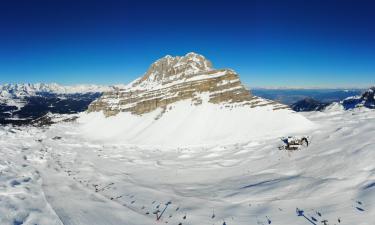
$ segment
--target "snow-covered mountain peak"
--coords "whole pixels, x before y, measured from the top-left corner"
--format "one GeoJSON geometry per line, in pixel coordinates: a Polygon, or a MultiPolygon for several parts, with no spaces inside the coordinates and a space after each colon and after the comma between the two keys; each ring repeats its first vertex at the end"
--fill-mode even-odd
{"type": "Polygon", "coordinates": [[[178,80],[186,78],[188,76],[201,74],[213,70],[212,63],[203,56],[196,53],[191,52],[183,56],[175,56],[175,57],[168,55],[158,60],[151,65],[143,77],[139,81],[138,83],[135,83],[135,86],[139,86],[148,87],[154,85],[160,84],[166,82],[178,80]]]}
{"type": "Polygon", "coordinates": [[[191,52],[183,56],[177,56],[173,57],[168,55],[151,64],[145,75],[137,79],[126,86],[118,88],[112,92],[104,94],[101,98],[91,104],[89,108],[89,112],[102,111],[108,116],[115,115],[120,112],[129,111],[135,114],[144,114],[161,108],[165,109],[171,104],[186,100],[190,101],[195,105],[199,105],[207,103],[218,104],[238,104],[254,106],[264,104],[274,104],[276,108],[285,107],[268,100],[261,99],[251,95],[250,91],[246,89],[240,80],[239,76],[232,69],[214,69],[211,62],[203,56],[196,53],[191,52]]]}
{"type": "Polygon", "coordinates": [[[369,89],[362,93],[362,95],[350,97],[342,101],[340,104],[342,104],[345,109],[349,109],[365,107],[366,108],[375,109],[375,86],[371,87],[369,89]]]}
{"type": "Polygon", "coordinates": [[[104,93],[100,98],[90,104],[88,112],[79,119],[82,124],[82,133],[88,137],[96,140],[105,139],[123,142],[156,145],[185,145],[224,142],[230,143],[266,135],[282,135],[293,132],[303,131],[314,125],[301,115],[297,115],[286,106],[279,103],[254,96],[243,85],[238,74],[229,69],[213,69],[212,64],[205,57],[195,53],[189,53],[184,56],[167,56],[153,63],[145,75],[123,88],[119,88],[111,92],[104,93]]]}
{"type": "Polygon", "coordinates": [[[182,56],[177,56],[173,57],[168,55],[158,60],[152,64],[144,76],[137,79],[124,87],[118,87],[114,91],[108,92],[103,95],[98,99],[90,104],[87,112],[103,112],[106,117],[114,116],[120,113],[129,113],[137,115],[141,115],[161,110],[160,117],[166,112],[175,108],[174,106],[181,106],[182,102],[189,105],[193,108],[200,106],[204,107],[223,108],[252,108],[261,107],[267,110],[279,110],[283,109],[290,110],[287,106],[273,101],[260,98],[252,95],[250,91],[243,85],[238,74],[234,71],[230,69],[214,69],[210,61],[201,55],[192,52],[182,56]]]}
{"type": "Polygon", "coordinates": [[[185,64],[197,64],[199,68],[203,71],[208,71],[206,70],[212,69],[212,65],[210,61],[206,59],[203,55],[194,52],[190,52],[183,56],[175,56],[167,55],[155,61],[150,67],[151,68],[152,68],[154,64],[156,67],[161,64],[166,62],[168,67],[176,67],[181,66],[185,64]]]}
{"type": "Polygon", "coordinates": [[[370,100],[374,101],[375,99],[375,95],[374,97],[375,91],[375,86],[371,87],[367,90],[367,91],[362,94],[362,98],[365,100],[370,100]]]}

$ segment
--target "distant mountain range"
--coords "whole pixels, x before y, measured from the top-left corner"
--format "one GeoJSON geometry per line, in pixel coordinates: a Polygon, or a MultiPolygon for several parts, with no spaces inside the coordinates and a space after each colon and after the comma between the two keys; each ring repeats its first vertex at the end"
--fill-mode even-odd
{"type": "Polygon", "coordinates": [[[0,85],[0,124],[13,124],[17,125],[28,124],[32,121],[45,115],[48,113],[65,114],[73,114],[79,112],[85,111],[90,103],[97,98],[101,96],[102,92],[111,90],[113,87],[93,85],[62,86],[54,83],[50,84],[36,83],[38,84],[10,84],[0,85]]]}
{"type": "Polygon", "coordinates": [[[362,95],[350,97],[342,101],[341,103],[345,109],[351,109],[361,107],[367,107],[365,108],[375,109],[375,96],[374,98],[375,90],[375,86],[368,89],[368,90],[362,93],[362,95]]]}
{"type": "Polygon", "coordinates": [[[7,105],[22,106],[24,98],[35,96],[40,96],[47,93],[50,94],[61,95],[76,94],[95,93],[107,91],[111,90],[112,88],[108,86],[94,85],[84,85],[64,86],[54,83],[47,84],[43,83],[37,83],[33,84],[28,83],[24,84],[6,84],[0,85],[0,102],[7,105]]]}
{"type": "Polygon", "coordinates": [[[291,104],[291,108],[295,111],[299,112],[304,111],[320,111],[325,110],[328,106],[328,108],[332,108],[331,104],[332,105],[335,105],[336,108],[341,108],[345,110],[349,110],[351,109],[365,107],[363,108],[375,109],[375,100],[374,95],[375,91],[375,87],[370,88],[359,95],[353,96],[348,97],[341,101],[330,103],[319,101],[315,99],[311,98],[306,98],[299,101],[293,104],[291,104]]]}

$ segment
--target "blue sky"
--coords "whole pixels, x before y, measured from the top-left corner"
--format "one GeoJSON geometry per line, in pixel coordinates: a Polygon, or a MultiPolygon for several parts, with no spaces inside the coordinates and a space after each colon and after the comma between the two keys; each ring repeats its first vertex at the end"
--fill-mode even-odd
{"type": "Polygon", "coordinates": [[[126,83],[143,74],[152,62],[165,55],[182,55],[192,51],[202,54],[212,61],[216,68],[231,68],[237,71],[248,86],[332,87],[365,87],[375,83],[375,2],[360,0],[301,0],[213,1],[146,1],[109,0],[105,1],[63,0],[21,0],[19,1],[1,1],[0,6],[0,83],[29,82],[56,82],[64,84],[87,83],[107,84],[126,83]]]}

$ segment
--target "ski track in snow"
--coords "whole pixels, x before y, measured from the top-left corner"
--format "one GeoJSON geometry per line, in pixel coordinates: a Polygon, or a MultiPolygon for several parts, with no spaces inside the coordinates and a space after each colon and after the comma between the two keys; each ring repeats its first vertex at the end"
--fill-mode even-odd
{"type": "Polygon", "coordinates": [[[320,126],[308,134],[312,137],[311,145],[305,149],[293,152],[281,151],[277,148],[281,143],[279,138],[251,140],[247,142],[229,145],[166,149],[154,147],[140,147],[129,145],[87,142],[81,138],[74,123],[58,124],[48,129],[32,128],[0,128],[0,224],[63,224],[67,225],[90,224],[198,224],[235,225],[248,224],[293,224],[297,225],[320,224],[326,219],[330,225],[346,224],[371,225],[375,224],[375,112],[368,110],[355,110],[351,111],[303,113],[320,126]],[[297,216],[296,208],[303,210],[303,216],[297,216]]]}

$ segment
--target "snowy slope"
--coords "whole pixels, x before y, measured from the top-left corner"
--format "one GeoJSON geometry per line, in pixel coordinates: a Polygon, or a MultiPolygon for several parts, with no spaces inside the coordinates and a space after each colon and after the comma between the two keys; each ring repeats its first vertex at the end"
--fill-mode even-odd
{"type": "Polygon", "coordinates": [[[274,110],[272,105],[251,108],[240,105],[231,105],[228,108],[223,105],[212,104],[207,102],[201,105],[194,106],[189,100],[176,103],[170,106],[166,112],[161,109],[140,116],[125,112],[112,117],[105,117],[102,112],[92,113],[83,113],[79,119],[80,133],[89,140],[93,141],[110,142],[141,145],[184,146],[204,144],[234,143],[257,139],[267,136],[289,135],[299,132],[304,132],[313,127],[313,123],[302,116],[287,109],[274,110]]]}
{"type": "Polygon", "coordinates": [[[27,224],[62,225],[60,220],[50,205],[46,200],[43,189],[41,188],[42,180],[40,173],[37,169],[31,166],[29,162],[34,162],[38,164],[43,162],[44,150],[35,147],[36,143],[34,139],[37,135],[41,138],[39,130],[22,130],[0,126],[0,143],[2,147],[0,151],[0,224],[4,225],[27,224]],[[34,153],[30,154],[31,150],[34,153]]]}
{"type": "MultiPolygon", "coordinates": [[[[132,146],[109,142],[95,143],[82,139],[81,130],[75,122],[53,125],[49,130],[27,127],[17,130],[6,127],[1,128],[0,143],[2,147],[0,153],[1,176],[0,197],[0,224],[33,224],[46,225],[63,223],[76,225],[95,224],[105,225],[110,224],[177,224],[189,225],[212,224],[218,225],[279,224],[307,225],[312,224],[324,224],[320,221],[327,220],[329,225],[375,225],[375,128],[375,115],[373,110],[356,109],[348,111],[316,112],[303,113],[304,116],[318,125],[308,132],[311,137],[311,142],[309,147],[299,151],[282,151],[277,148],[281,143],[280,139],[276,136],[227,145],[207,145],[181,148],[163,148],[156,146],[132,146]],[[296,208],[303,210],[306,218],[297,215],[296,208]]],[[[108,131],[103,129],[103,136],[108,131]]]]}

